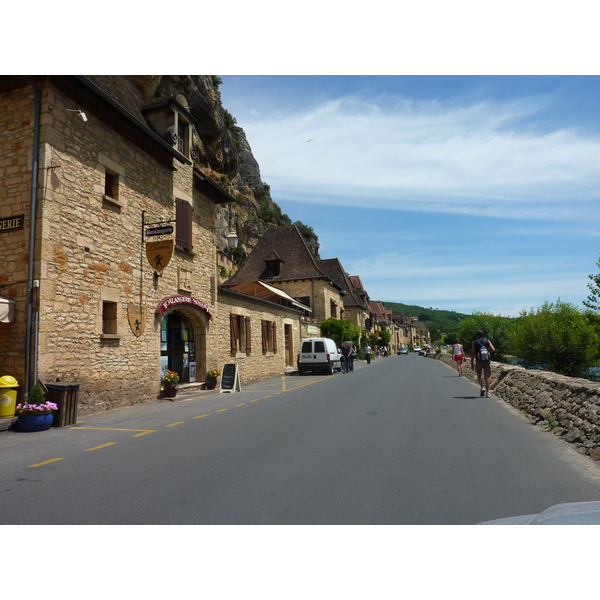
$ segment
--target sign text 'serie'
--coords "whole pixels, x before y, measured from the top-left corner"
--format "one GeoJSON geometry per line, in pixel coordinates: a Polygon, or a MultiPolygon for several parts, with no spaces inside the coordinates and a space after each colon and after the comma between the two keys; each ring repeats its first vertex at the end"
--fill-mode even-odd
{"type": "Polygon", "coordinates": [[[213,316],[208,306],[203,302],[191,296],[179,295],[175,296],[171,296],[163,299],[158,305],[156,309],[156,314],[161,315],[171,308],[178,306],[194,306],[203,310],[208,314],[210,321],[214,321],[213,316]]]}
{"type": "Polygon", "coordinates": [[[0,219],[0,232],[13,231],[23,229],[24,225],[24,215],[18,215],[14,216],[0,219]]]}

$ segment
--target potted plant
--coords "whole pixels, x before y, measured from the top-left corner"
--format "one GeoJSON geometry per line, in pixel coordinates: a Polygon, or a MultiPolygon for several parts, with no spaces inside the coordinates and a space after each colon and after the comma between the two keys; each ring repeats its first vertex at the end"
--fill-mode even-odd
{"type": "Polygon", "coordinates": [[[217,369],[212,369],[214,370],[207,371],[205,377],[205,385],[206,389],[210,389],[211,390],[216,388],[217,383],[217,379],[222,373],[217,369]]]}
{"type": "Polygon", "coordinates": [[[27,432],[41,431],[49,429],[53,420],[53,411],[59,409],[56,403],[46,401],[42,385],[38,382],[32,389],[27,399],[26,403],[17,405],[15,411],[17,418],[17,424],[20,430],[27,432]]]}
{"type": "Polygon", "coordinates": [[[167,370],[163,378],[164,386],[164,393],[165,397],[169,398],[173,398],[177,395],[178,387],[179,376],[177,372],[167,370]]]}

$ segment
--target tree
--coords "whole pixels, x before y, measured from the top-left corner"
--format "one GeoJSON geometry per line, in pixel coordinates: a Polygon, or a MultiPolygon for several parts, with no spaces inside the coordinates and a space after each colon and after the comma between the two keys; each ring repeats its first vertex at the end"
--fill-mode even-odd
{"type": "Polygon", "coordinates": [[[349,321],[331,318],[321,322],[321,330],[324,336],[333,339],[339,347],[345,341],[352,341],[356,347],[359,343],[361,332],[360,328],[351,324],[349,321]]]}
{"type": "Polygon", "coordinates": [[[510,335],[512,324],[510,318],[483,312],[477,312],[472,315],[460,321],[457,326],[457,333],[455,337],[459,338],[467,354],[470,354],[472,341],[476,336],[477,330],[483,330],[486,338],[490,339],[496,349],[496,353],[492,356],[496,360],[502,360],[506,354],[510,352],[510,335]]]}
{"type": "Polygon", "coordinates": [[[385,346],[389,346],[389,343],[391,339],[391,333],[387,331],[376,331],[374,334],[375,338],[375,342],[377,346],[381,347],[385,346]]]}
{"type": "MultiPolygon", "coordinates": [[[[595,275],[589,275],[589,279],[593,282],[588,284],[588,288],[590,289],[591,293],[586,300],[583,301],[583,303],[586,307],[600,313],[600,273],[595,275]]],[[[600,268],[600,261],[595,264],[600,268]]]]}
{"type": "Polygon", "coordinates": [[[526,366],[547,366],[553,371],[567,376],[589,378],[588,369],[600,360],[600,333],[597,316],[590,312],[584,312],[569,303],[561,302],[559,298],[556,303],[546,303],[536,310],[522,311],[513,326],[512,345],[515,354],[525,362],[526,366]]]}

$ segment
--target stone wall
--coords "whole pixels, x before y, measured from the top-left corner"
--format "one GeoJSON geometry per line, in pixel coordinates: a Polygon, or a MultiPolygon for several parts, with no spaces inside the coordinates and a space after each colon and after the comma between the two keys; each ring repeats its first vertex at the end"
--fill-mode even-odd
{"type": "MultiPolygon", "coordinates": [[[[495,396],[499,397],[524,413],[532,423],[537,424],[575,446],[582,453],[590,456],[596,460],[600,460],[600,383],[560,375],[556,373],[532,370],[496,362],[492,362],[491,390],[495,396]]],[[[464,363],[464,376],[477,383],[476,373],[470,369],[470,360],[464,363]]],[[[450,355],[443,354],[437,355],[430,354],[429,356],[442,361],[456,369],[450,355]]]]}

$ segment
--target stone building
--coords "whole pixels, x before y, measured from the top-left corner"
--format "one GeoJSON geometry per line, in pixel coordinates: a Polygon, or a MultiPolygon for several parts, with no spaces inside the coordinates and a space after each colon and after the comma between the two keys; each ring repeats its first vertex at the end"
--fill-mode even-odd
{"type": "Polygon", "coordinates": [[[302,308],[219,288],[219,262],[216,243],[223,233],[216,225],[216,208],[235,200],[202,166],[203,142],[185,96],[177,92],[150,105],[128,76],[43,76],[28,78],[5,76],[0,77],[0,255],[0,295],[6,316],[0,320],[0,374],[14,375],[20,382],[21,398],[36,380],[79,382],[81,413],[150,400],[160,395],[161,376],[166,369],[177,371],[183,385],[199,385],[208,369],[220,368],[224,362],[238,362],[242,380],[260,379],[285,372],[287,348],[293,348],[299,339],[302,308]]]}
{"type": "Polygon", "coordinates": [[[331,279],[337,283],[341,290],[343,305],[339,318],[347,320],[352,324],[360,328],[362,334],[367,335],[371,330],[371,325],[373,321],[372,314],[368,304],[368,297],[362,288],[362,284],[357,276],[353,277],[348,276],[338,258],[320,260],[321,268],[331,279]],[[360,293],[355,286],[354,281],[359,281],[361,288],[360,293]]]}
{"type": "Polygon", "coordinates": [[[326,274],[320,265],[320,261],[314,257],[295,225],[279,227],[270,227],[233,276],[221,285],[234,290],[239,285],[257,281],[264,282],[284,292],[296,302],[307,308],[303,314],[305,322],[310,321],[318,323],[329,318],[340,318],[343,307],[342,288],[326,274]]]}

